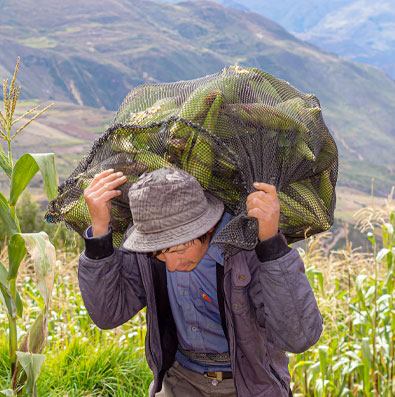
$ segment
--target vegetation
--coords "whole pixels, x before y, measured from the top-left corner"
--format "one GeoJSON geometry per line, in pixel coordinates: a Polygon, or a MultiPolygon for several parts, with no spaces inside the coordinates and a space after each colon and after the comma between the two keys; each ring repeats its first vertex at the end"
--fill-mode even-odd
{"type": "Polygon", "coordinates": [[[394,342],[395,328],[395,309],[394,304],[395,288],[395,207],[391,196],[385,208],[370,206],[359,210],[355,215],[360,230],[367,234],[370,249],[366,251],[353,247],[348,243],[346,247],[323,255],[323,245],[324,235],[316,239],[309,239],[301,252],[305,262],[306,273],[313,288],[324,320],[324,332],[319,342],[306,353],[291,356],[290,368],[295,396],[395,396],[394,342]]]}
{"type": "Polygon", "coordinates": [[[37,106],[29,110],[15,120],[13,119],[21,87],[15,85],[19,64],[19,57],[9,89],[7,80],[3,80],[3,90],[4,112],[0,111],[0,138],[7,142],[8,154],[0,145],[0,166],[9,179],[9,199],[0,192],[0,217],[7,239],[7,266],[0,262],[0,298],[2,305],[6,311],[8,322],[4,328],[8,329],[10,375],[12,379],[12,388],[7,388],[0,393],[7,395],[22,395],[24,389],[29,396],[37,396],[36,383],[45,357],[41,352],[46,343],[47,319],[53,282],[54,268],[56,257],[55,248],[49,241],[48,236],[45,232],[33,233],[26,233],[22,232],[17,214],[17,203],[22,193],[36,173],[40,170],[44,183],[44,189],[48,199],[52,199],[56,196],[58,183],[53,154],[49,153],[39,154],[24,153],[14,164],[12,153],[12,142],[23,129],[48,109],[51,105],[39,111],[37,106]],[[39,313],[30,329],[18,341],[18,332],[17,321],[23,317],[24,305],[16,285],[19,267],[28,251],[33,259],[37,282],[37,289],[42,298],[42,303],[39,313]],[[34,113],[38,112],[13,133],[13,127],[17,122],[34,113]]]}
{"type": "MultiPolygon", "coordinates": [[[[145,330],[144,312],[137,316],[130,322],[113,330],[104,331],[95,326],[89,318],[83,304],[77,281],[77,255],[73,253],[58,250],[59,267],[55,276],[48,327],[48,343],[43,352],[47,357],[44,363],[37,385],[37,395],[42,396],[132,396],[145,397],[152,376],[144,357],[144,344],[145,330]]],[[[40,312],[40,307],[32,260],[27,258],[21,265],[18,285],[22,298],[29,309],[29,318],[25,317],[20,325],[21,330],[28,330],[40,312]]],[[[10,380],[7,355],[8,349],[4,326],[6,318],[0,311],[0,390],[5,388],[10,380]]],[[[4,259],[6,252],[5,248],[0,256],[0,260],[4,259]]]]}

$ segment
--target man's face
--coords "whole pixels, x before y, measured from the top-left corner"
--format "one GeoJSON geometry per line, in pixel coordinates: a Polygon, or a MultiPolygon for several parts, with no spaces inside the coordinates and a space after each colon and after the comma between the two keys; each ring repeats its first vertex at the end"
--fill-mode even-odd
{"type": "Polygon", "coordinates": [[[203,243],[198,239],[193,240],[183,244],[171,247],[167,250],[163,250],[155,257],[158,259],[166,263],[167,268],[170,272],[179,271],[191,271],[196,268],[196,267],[207,251],[214,228],[209,230],[209,235],[203,243]]]}

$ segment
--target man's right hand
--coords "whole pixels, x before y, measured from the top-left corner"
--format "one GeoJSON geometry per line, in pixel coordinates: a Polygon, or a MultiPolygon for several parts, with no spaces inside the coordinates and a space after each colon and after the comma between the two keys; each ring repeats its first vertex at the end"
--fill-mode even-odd
{"type": "Polygon", "coordinates": [[[84,191],[84,197],[90,213],[92,224],[92,232],[94,237],[107,233],[111,218],[110,214],[111,208],[111,199],[112,199],[121,195],[121,190],[114,190],[122,184],[126,182],[127,178],[120,172],[115,173],[113,169],[108,169],[96,175],[88,187],[84,191]]]}

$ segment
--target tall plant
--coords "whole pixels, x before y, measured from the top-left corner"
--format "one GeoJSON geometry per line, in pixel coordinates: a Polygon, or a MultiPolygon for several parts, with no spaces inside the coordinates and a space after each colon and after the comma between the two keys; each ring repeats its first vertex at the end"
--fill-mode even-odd
{"type": "Polygon", "coordinates": [[[52,104],[39,111],[39,106],[32,108],[14,120],[14,114],[21,87],[15,85],[20,59],[18,59],[9,89],[7,80],[3,80],[3,94],[4,110],[0,112],[0,138],[7,142],[8,154],[0,144],[0,167],[7,176],[9,181],[9,198],[0,193],[0,218],[4,225],[7,234],[8,266],[0,262],[0,299],[7,313],[10,355],[10,367],[12,379],[12,388],[0,392],[0,394],[8,396],[21,395],[24,389],[27,395],[36,396],[36,390],[35,385],[41,369],[45,356],[41,353],[46,343],[47,327],[47,315],[51,297],[56,257],[55,249],[44,232],[34,233],[25,233],[21,231],[16,211],[16,207],[20,196],[34,176],[40,171],[43,179],[45,192],[49,200],[53,199],[57,194],[58,180],[53,153],[24,153],[14,164],[13,160],[11,143],[20,132],[40,115],[49,109],[52,104]],[[31,255],[34,264],[38,289],[43,300],[43,307],[33,324],[18,342],[17,325],[18,318],[22,318],[24,306],[17,289],[17,277],[20,264],[28,251],[31,255]],[[14,132],[14,125],[31,114],[35,114],[14,132]]]}

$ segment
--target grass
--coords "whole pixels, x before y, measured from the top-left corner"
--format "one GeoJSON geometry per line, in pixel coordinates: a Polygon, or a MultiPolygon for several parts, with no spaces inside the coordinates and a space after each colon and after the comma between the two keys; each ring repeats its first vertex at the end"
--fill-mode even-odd
{"type": "MultiPolygon", "coordinates": [[[[62,270],[58,269],[55,278],[51,310],[48,325],[48,343],[44,352],[46,356],[37,387],[38,396],[138,396],[145,396],[152,378],[152,374],[145,360],[144,349],[145,325],[144,312],[129,322],[113,330],[101,330],[93,324],[84,308],[77,281],[77,258],[75,254],[63,252],[57,254],[62,263],[62,270]]],[[[20,323],[20,336],[30,327],[43,304],[33,281],[32,263],[28,260],[24,262],[20,271],[18,288],[27,308],[20,323]]],[[[0,390],[8,388],[10,384],[8,362],[8,339],[5,332],[5,314],[0,311],[0,390]]],[[[3,250],[2,257],[7,253],[3,250]]]]}
{"type": "MultiPolygon", "coordinates": [[[[46,357],[37,387],[38,396],[82,396],[132,396],[141,397],[145,396],[152,378],[152,374],[145,361],[143,348],[137,347],[133,339],[126,343],[119,343],[115,340],[105,339],[99,341],[91,337],[84,341],[77,335],[66,341],[60,339],[55,343],[50,344],[45,351],[46,357]]],[[[0,390],[7,388],[10,383],[7,358],[8,348],[6,338],[4,333],[0,339],[0,390]]]]}

